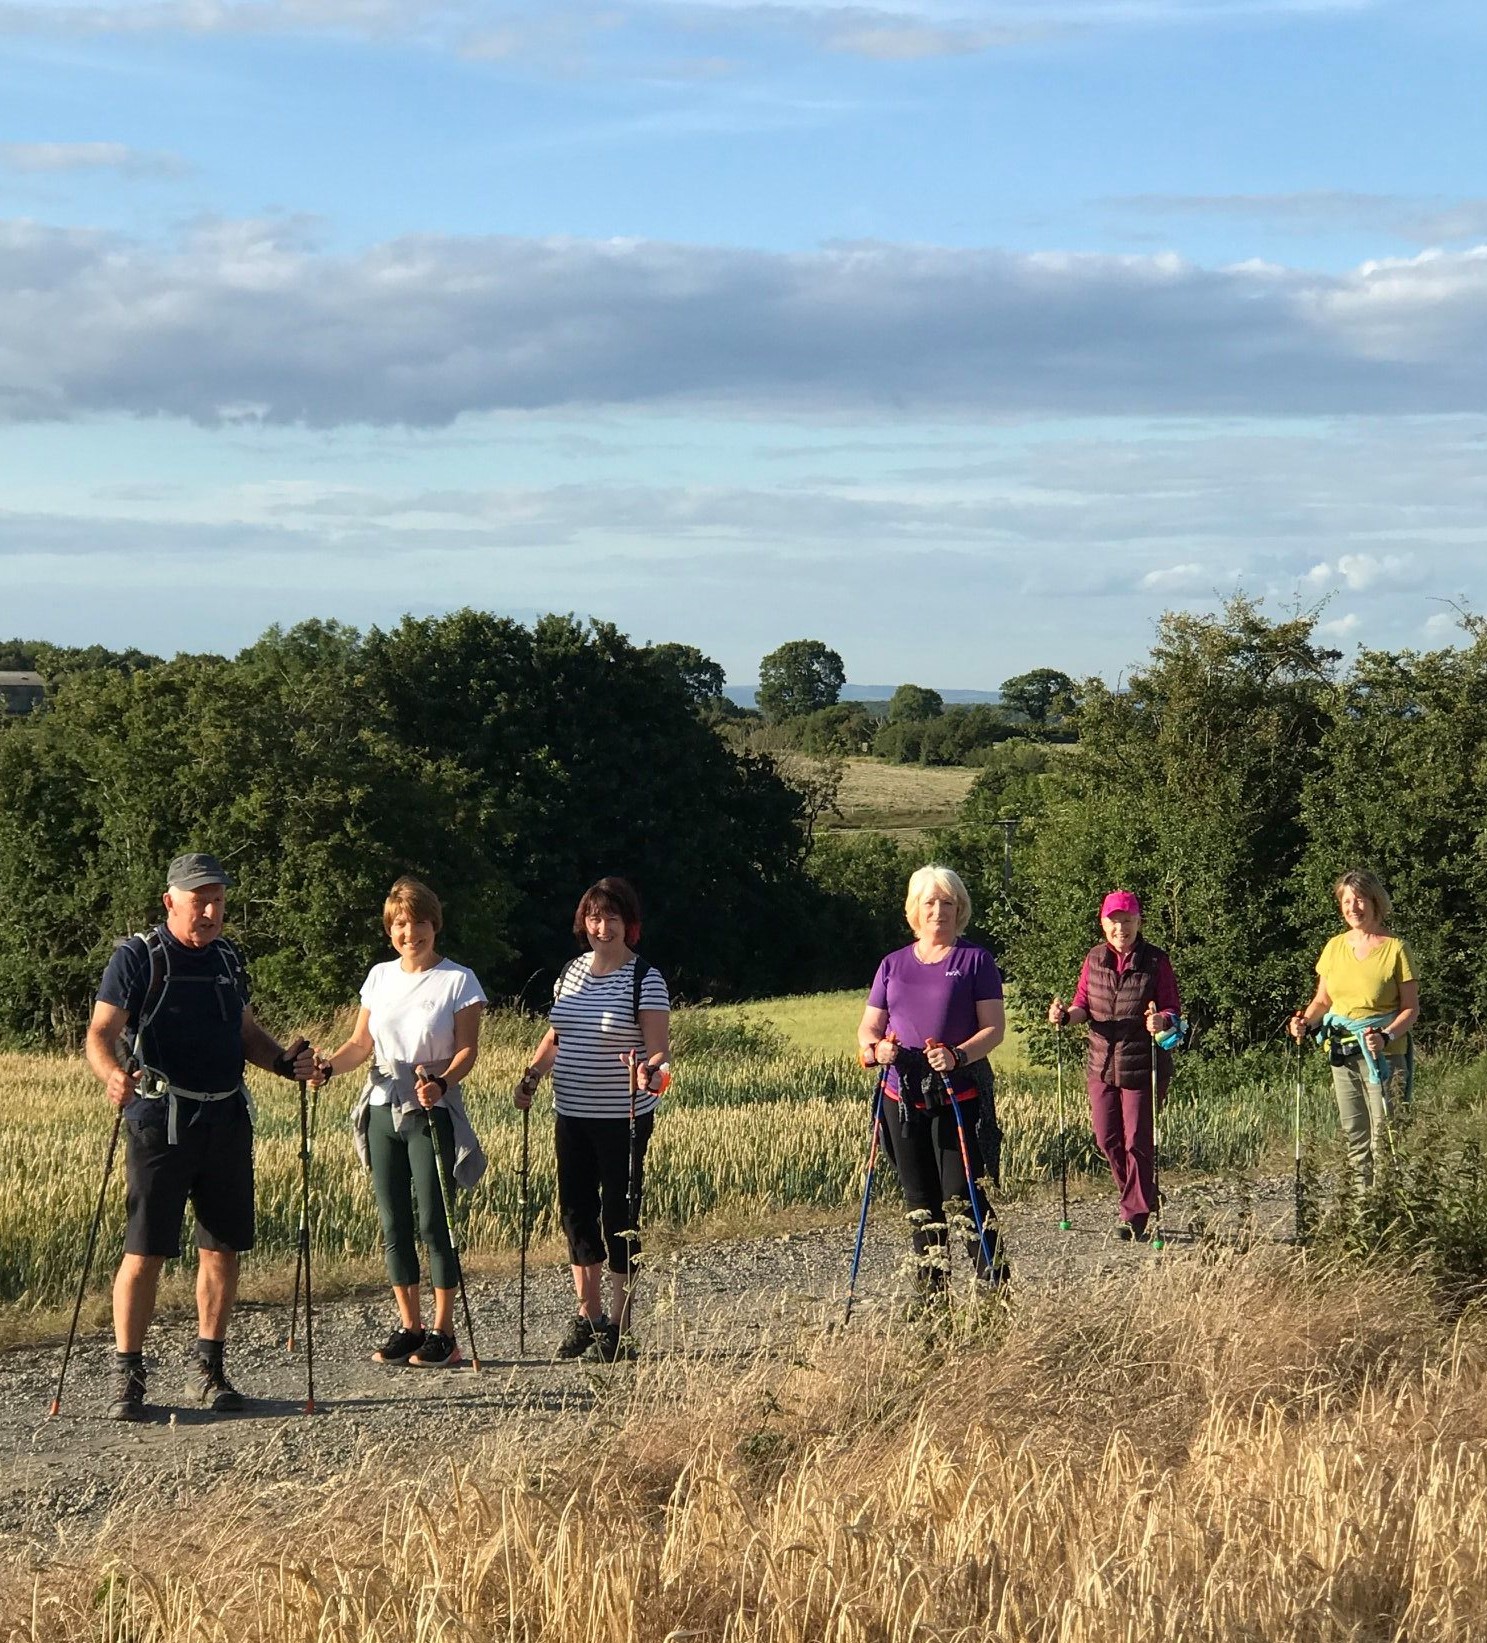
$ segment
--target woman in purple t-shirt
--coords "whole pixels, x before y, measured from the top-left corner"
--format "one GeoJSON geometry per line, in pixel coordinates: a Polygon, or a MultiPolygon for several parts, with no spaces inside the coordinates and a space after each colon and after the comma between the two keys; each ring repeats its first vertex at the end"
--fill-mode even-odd
{"type": "Polygon", "coordinates": [[[945,1290],[948,1278],[945,1205],[975,1196],[993,1258],[990,1268],[973,1229],[966,1245],[978,1276],[998,1284],[1008,1276],[992,1211],[980,1182],[986,1167],[975,1135],[981,1097],[970,1065],[985,1058],[1006,1035],[1001,975],[990,952],[962,938],[971,914],[970,897],[957,873],[931,864],[914,872],[908,885],[904,912],[916,941],[887,955],[878,967],[857,1033],[864,1064],[887,1068],[882,1143],[895,1168],[911,1218],[921,1286],[930,1294],[945,1290]],[[970,1162],[970,1183],[961,1152],[961,1129],[946,1097],[947,1088],[959,1111],[970,1162]]]}

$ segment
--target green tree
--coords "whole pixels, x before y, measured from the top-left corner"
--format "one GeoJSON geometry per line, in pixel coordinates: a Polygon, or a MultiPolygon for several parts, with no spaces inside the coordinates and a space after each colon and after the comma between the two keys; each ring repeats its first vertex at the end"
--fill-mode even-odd
{"type": "Polygon", "coordinates": [[[1051,714],[1068,712],[1076,693],[1074,681],[1060,670],[1045,667],[1032,670],[1005,680],[1000,687],[1000,699],[1003,707],[1023,715],[1031,724],[1041,727],[1047,722],[1051,714]]]}
{"type": "Polygon", "coordinates": [[[723,694],[726,683],[726,673],[722,666],[709,658],[698,647],[669,642],[646,647],[646,652],[658,666],[674,675],[696,708],[705,712],[713,711],[724,699],[723,694]]]}
{"type": "Polygon", "coordinates": [[[924,721],[939,717],[944,712],[944,702],[939,693],[931,689],[913,684],[901,684],[894,692],[889,702],[886,717],[888,723],[895,723],[905,721],[924,721]]]}
{"type": "Polygon", "coordinates": [[[776,723],[829,707],[837,702],[845,679],[844,665],[839,654],[817,639],[789,641],[761,659],[757,703],[767,722],[776,723]]]}
{"type": "Polygon", "coordinates": [[[1326,726],[1336,654],[1315,644],[1313,613],[1271,623],[1248,599],[1234,598],[1218,616],[1172,613],[1163,617],[1151,657],[1119,692],[1089,680],[1080,709],[1080,752],[1057,762],[1043,778],[1044,807],[1028,851],[1019,853],[1019,924],[1012,946],[1020,1010],[1033,1022],[1052,992],[1069,994],[1082,956],[1098,937],[1097,908],[1104,891],[1121,884],[1142,895],[1150,937],[1171,951],[1185,1000],[1197,1006],[1214,1045],[1237,1049],[1267,1040],[1296,996],[1299,940],[1295,917],[1296,874],[1307,844],[1301,800],[1326,726]]]}
{"type": "Polygon", "coordinates": [[[1466,645],[1427,653],[1364,651],[1335,697],[1301,809],[1309,837],[1300,875],[1299,925],[1304,939],[1297,959],[1296,998],[1311,987],[1310,967],[1323,940],[1340,928],[1332,886],[1343,871],[1362,864],[1379,873],[1395,904],[1393,927],[1409,944],[1422,979],[1423,1033],[1438,1040],[1481,1040],[1487,1031],[1487,978],[1480,958],[1487,945],[1487,625],[1468,617],[1466,645]]]}

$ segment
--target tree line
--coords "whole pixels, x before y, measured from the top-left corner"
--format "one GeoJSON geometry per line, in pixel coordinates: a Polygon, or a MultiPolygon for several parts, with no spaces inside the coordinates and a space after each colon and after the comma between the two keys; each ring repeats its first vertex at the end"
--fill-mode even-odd
{"type": "Polygon", "coordinates": [[[46,711],[0,727],[0,901],[0,1034],[11,1040],[76,1040],[113,939],[157,918],[163,866],[179,849],[212,849],[236,877],[231,926],[252,957],[255,988],[271,1019],[313,1019],[346,1003],[383,942],[379,911],[388,885],[404,871],[426,878],[448,901],[447,950],[474,967],[494,996],[550,992],[553,971],[575,951],[571,911],[582,888],[606,871],[633,877],[648,909],[643,945],[688,997],[727,997],[801,989],[853,978],[874,960],[862,911],[811,875],[803,798],[767,757],[726,747],[703,712],[722,672],[688,646],[637,647],[610,625],[551,615],[529,626],[471,610],[362,633],[329,621],[270,631],[238,656],[155,657],[4,647],[53,679],[46,711]]]}
{"type": "Polygon", "coordinates": [[[900,900],[908,871],[932,857],[959,869],[1030,1023],[1053,991],[1067,994],[1096,929],[1102,892],[1120,884],[1143,896],[1150,936],[1171,951],[1205,1045],[1225,1055],[1275,1041],[1285,1014],[1311,992],[1313,960],[1337,919],[1329,887],[1344,868],[1366,863],[1382,875],[1421,970],[1426,1040],[1482,1044],[1487,1021],[1487,623],[1467,615],[1460,645],[1428,652],[1363,650],[1348,666],[1316,637],[1316,612],[1273,619],[1242,596],[1214,615],[1166,614],[1149,656],[1117,687],[1086,679],[1049,710],[1074,722],[1078,744],[1058,745],[1034,720],[991,748],[956,822],[911,849],[882,834],[830,832],[831,769],[730,741],[721,668],[688,645],[636,646],[609,625],[548,616],[529,627],[470,610],[361,634],[328,621],[270,633],[233,659],[63,653],[47,712],[0,728],[0,897],[0,1033],[12,1039],[76,1037],[113,937],[155,916],[161,865],[182,847],[214,848],[240,878],[232,910],[265,1003],[287,1018],[317,1016],[347,1001],[381,943],[380,898],[400,871],[425,876],[450,902],[449,947],[496,992],[539,999],[573,946],[569,918],[579,889],[606,870],[631,874],[649,908],[644,945],[689,998],[722,998],[865,984],[880,954],[905,940],[900,900]]]}
{"type": "Polygon", "coordinates": [[[1341,872],[1360,863],[1377,870],[1395,900],[1395,923],[1420,965],[1425,1041],[1480,1046],[1487,1032],[1487,623],[1466,615],[1461,645],[1427,652],[1364,650],[1345,668],[1340,654],[1317,641],[1316,611],[1270,620],[1255,602],[1239,596],[1216,615],[1167,614],[1149,656],[1117,689],[1090,679],[1080,689],[1077,749],[1007,745],[977,781],[957,825],[934,839],[934,848],[967,876],[988,934],[1018,983],[1017,1006],[1032,1024],[1053,992],[1069,995],[1081,956],[1098,938],[1095,910],[1103,890],[1122,885],[1142,895],[1151,939],[1168,948],[1209,1050],[1225,1054],[1276,1043],[1286,1014],[1310,996],[1319,946],[1340,926],[1331,887],[1341,872]],[[1015,818],[1013,882],[1003,886],[1005,821],[1015,818]]]}

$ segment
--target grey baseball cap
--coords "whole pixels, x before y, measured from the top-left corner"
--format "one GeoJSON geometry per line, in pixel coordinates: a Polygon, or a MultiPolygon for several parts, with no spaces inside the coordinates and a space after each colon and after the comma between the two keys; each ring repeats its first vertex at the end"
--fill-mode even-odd
{"type": "Polygon", "coordinates": [[[235,882],[215,856],[204,853],[184,853],[173,859],[167,871],[167,887],[189,890],[217,884],[230,888],[235,882]]]}

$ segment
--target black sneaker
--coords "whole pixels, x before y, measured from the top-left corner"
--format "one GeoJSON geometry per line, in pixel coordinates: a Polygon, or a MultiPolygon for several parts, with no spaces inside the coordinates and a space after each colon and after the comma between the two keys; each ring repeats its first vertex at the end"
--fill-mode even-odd
{"type": "Polygon", "coordinates": [[[1135,1235],[1133,1223],[1125,1219],[1120,1219],[1117,1224],[1115,1235],[1119,1241],[1126,1242],[1132,1241],[1135,1235]]]}
{"type": "Polygon", "coordinates": [[[114,1395],[107,1412],[107,1418],[118,1421],[135,1422],[143,1421],[149,1418],[145,1402],[146,1380],[143,1367],[115,1370],[114,1395]]]}
{"type": "Polygon", "coordinates": [[[594,1331],[592,1342],[583,1354],[584,1361],[610,1363],[635,1361],[638,1355],[636,1343],[629,1333],[622,1334],[617,1324],[606,1322],[594,1331]]]}
{"type": "Polygon", "coordinates": [[[555,1350],[555,1356],[559,1359],[575,1359],[585,1354],[610,1327],[608,1318],[603,1314],[596,1320],[591,1320],[578,1312],[570,1321],[569,1328],[555,1350]]]}
{"type": "Polygon", "coordinates": [[[462,1361],[461,1353],[453,1337],[431,1329],[425,1333],[422,1343],[406,1360],[412,1367],[454,1367],[462,1361]]]}
{"type": "Polygon", "coordinates": [[[216,1413],[238,1412],[246,1407],[246,1398],[227,1380],[222,1362],[210,1363],[203,1359],[195,1358],[185,1376],[184,1392],[187,1402],[216,1413]]]}
{"type": "Polygon", "coordinates": [[[427,1338],[427,1332],[421,1329],[408,1329],[400,1326],[395,1328],[386,1340],[372,1355],[373,1362],[400,1365],[407,1363],[410,1358],[423,1347],[427,1338]]]}

